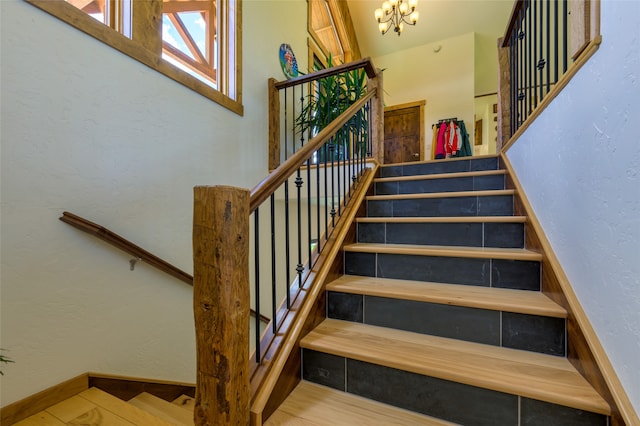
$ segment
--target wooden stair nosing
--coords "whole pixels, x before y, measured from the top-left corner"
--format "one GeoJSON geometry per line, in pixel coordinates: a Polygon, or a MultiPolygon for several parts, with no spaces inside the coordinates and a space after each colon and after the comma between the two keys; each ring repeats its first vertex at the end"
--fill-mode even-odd
{"type": "Polygon", "coordinates": [[[329,291],[432,303],[509,312],[557,318],[567,318],[567,311],[541,292],[498,288],[439,283],[394,279],[345,275],[328,284],[326,288],[329,291]]]}
{"type": "Polygon", "coordinates": [[[338,320],[327,319],[302,339],[300,345],[304,348],[423,375],[521,396],[605,415],[611,414],[610,406],[589,384],[579,372],[565,358],[438,337],[338,320]]]}
{"type": "Polygon", "coordinates": [[[119,416],[132,423],[137,425],[170,426],[171,423],[116,397],[96,388],[90,388],[77,395],[96,405],[104,408],[111,412],[115,413],[119,416]]]}
{"type": "Polygon", "coordinates": [[[341,424],[354,425],[381,426],[393,425],[414,426],[451,426],[455,425],[449,422],[378,402],[373,400],[306,381],[301,381],[289,396],[266,422],[264,426],[276,426],[285,424],[301,426],[332,426],[341,424]]]}
{"type": "Polygon", "coordinates": [[[526,216],[444,216],[422,217],[403,216],[399,217],[359,217],[355,219],[359,223],[526,223],[527,219],[526,216]]]}
{"type": "Polygon", "coordinates": [[[143,392],[129,400],[129,404],[133,405],[169,422],[180,425],[193,425],[194,423],[193,414],[181,407],[177,405],[157,397],[146,392],[143,392]]]}
{"type": "Polygon", "coordinates": [[[397,254],[431,256],[472,258],[513,260],[536,261],[542,261],[542,256],[540,253],[526,249],[508,248],[475,247],[459,246],[445,246],[402,244],[370,243],[355,243],[344,246],[344,251],[350,252],[371,253],[397,254]]]}
{"type": "Polygon", "coordinates": [[[381,195],[372,195],[365,198],[368,201],[377,201],[394,200],[413,199],[444,198],[465,197],[502,196],[515,195],[515,190],[506,189],[508,190],[489,190],[467,191],[438,192],[430,193],[415,193],[403,194],[381,195]]]}
{"type": "Polygon", "coordinates": [[[428,180],[450,178],[491,176],[496,175],[506,175],[506,171],[502,169],[497,169],[495,170],[483,170],[479,171],[457,172],[431,174],[411,175],[396,176],[379,178],[374,179],[374,183],[395,182],[419,180],[428,180]]]}

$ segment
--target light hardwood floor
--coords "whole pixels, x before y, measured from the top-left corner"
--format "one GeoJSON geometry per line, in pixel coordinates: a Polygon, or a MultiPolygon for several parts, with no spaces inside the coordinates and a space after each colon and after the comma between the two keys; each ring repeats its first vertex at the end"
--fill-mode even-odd
{"type": "Polygon", "coordinates": [[[388,426],[392,425],[403,426],[438,426],[452,425],[454,424],[394,407],[312,383],[303,381],[294,390],[280,407],[266,422],[264,426],[388,426]]]}

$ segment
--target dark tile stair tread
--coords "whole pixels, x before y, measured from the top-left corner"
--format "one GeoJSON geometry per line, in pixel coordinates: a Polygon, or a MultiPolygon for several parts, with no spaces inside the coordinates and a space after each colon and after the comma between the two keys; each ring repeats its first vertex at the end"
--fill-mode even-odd
{"type": "Polygon", "coordinates": [[[300,345],[304,348],[370,363],[506,393],[513,394],[610,416],[610,408],[606,401],[597,393],[567,359],[559,357],[420,334],[340,320],[326,319],[302,339],[300,345]]]}
{"type": "Polygon", "coordinates": [[[425,302],[494,310],[559,318],[567,318],[567,311],[562,307],[540,292],[532,291],[450,284],[359,276],[345,275],[329,283],[326,287],[328,291],[425,302]]]}
{"type": "Polygon", "coordinates": [[[345,246],[344,250],[350,252],[412,255],[453,257],[491,259],[521,260],[530,261],[542,261],[542,256],[540,253],[526,249],[510,248],[466,247],[454,246],[418,245],[406,244],[363,243],[362,243],[349,244],[345,246]]]}
{"type": "Polygon", "coordinates": [[[448,178],[470,177],[479,176],[503,175],[507,174],[505,170],[487,170],[483,171],[458,172],[417,175],[410,175],[379,178],[374,179],[374,183],[390,182],[403,181],[426,180],[448,178]]]}
{"type": "Polygon", "coordinates": [[[486,159],[495,158],[499,156],[492,154],[490,155],[471,156],[463,157],[456,157],[443,159],[433,160],[415,161],[407,162],[391,163],[382,165],[382,167],[392,167],[412,165],[431,164],[439,164],[451,162],[464,161],[469,161],[486,159]]]}
{"type": "Polygon", "coordinates": [[[369,201],[399,200],[414,199],[439,198],[469,197],[484,196],[506,196],[515,194],[515,190],[482,190],[478,191],[468,191],[446,192],[424,193],[401,194],[385,195],[377,195],[367,196],[365,200],[369,201]]]}
{"type": "Polygon", "coordinates": [[[406,216],[408,217],[360,217],[355,220],[359,223],[525,223],[527,220],[526,216],[470,216],[416,217],[406,216]]]}
{"type": "Polygon", "coordinates": [[[284,425],[309,426],[360,425],[382,426],[391,425],[439,426],[453,425],[455,424],[448,422],[378,402],[365,398],[306,381],[302,381],[298,385],[267,421],[265,426],[280,426],[284,425]]]}

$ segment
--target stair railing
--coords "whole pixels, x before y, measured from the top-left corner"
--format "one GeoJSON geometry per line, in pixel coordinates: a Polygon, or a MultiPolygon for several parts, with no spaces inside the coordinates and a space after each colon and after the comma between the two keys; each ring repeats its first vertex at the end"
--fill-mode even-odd
{"type": "Polygon", "coordinates": [[[599,0],[516,0],[504,37],[498,42],[499,60],[499,85],[498,94],[500,102],[498,135],[499,144],[504,144],[520,129],[524,129],[563,87],[572,75],[572,68],[588,58],[595,50],[601,39],[599,32],[599,0]]]}
{"type": "MultiPolygon", "coordinates": [[[[193,276],[126,239],[112,231],[100,225],[72,213],[65,211],[59,219],[64,222],[80,230],[90,234],[103,241],[133,256],[132,260],[130,260],[132,271],[136,261],[142,261],[157,269],[170,275],[189,285],[193,285],[193,276]]],[[[257,318],[265,324],[269,323],[270,319],[263,315],[258,315],[257,318]]],[[[256,313],[252,308],[251,311],[251,316],[256,317],[256,313]]]]}
{"type": "MultiPolygon", "coordinates": [[[[289,334],[302,301],[314,286],[314,267],[323,252],[331,248],[331,239],[367,166],[366,161],[382,132],[371,129],[382,121],[372,116],[372,111],[382,111],[379,86],[369,78],[364,96],[358,99],[350,99],[350,104],[325,128],[298,127],[298,138],[302,132],[302,142],[289,152],[286,159],[266,178],[251,191],[229,187],[196,187],[194,193],[194,308],[198,370],[195,412],[195,424],[248,424],[251,395],[261,389],[273,360],[285,345],[290,345],[289,334]],[[255,323],[254,352],[249,357],[249,309],[252,299],[258,315],[266,309],[271,310],[272,320],[262,334],[259,322],[255,323]]],[[[373,69],[370,61],[366,60],[299,78],[298,85],[322,85],[322,78],[334,78],[339,73],[356,69],[373,69]]],[[[315,89],[311,88],[302,95],[303,101],[312,97],[315,89]]],[[[291,87],[297,85],[291,80],[272,86],[291,87]]]]}

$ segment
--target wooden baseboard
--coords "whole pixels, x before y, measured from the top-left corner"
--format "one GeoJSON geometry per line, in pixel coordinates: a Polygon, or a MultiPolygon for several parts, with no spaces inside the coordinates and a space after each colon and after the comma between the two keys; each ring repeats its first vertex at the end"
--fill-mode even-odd
{"type": "Polygon", "coordinates": [[[195,397],[195,384],[189,383],[170,381],[102,374],[98,373],[88,373],[89,377],[89,387],[96,387],[125,401],[130,399],[143,392],[146,392],[162,399],[170,402],[182,395],[187,395],[191,397],[195,397]]]}
{"type": "Polygon", "coordinates": [[[71,397],[89,388],[89,374],[85,373],[54,386],[48,388],[35,394],[6,406],[0,409],[0,424],[4,426],[9,426],[71,397]]]}
{"type": "Polygon", "coordinates": [[[167,401],[172,401],[182,395],[195,396],[195,384],[171,381],[129,377],[88,372],[78,376],[44,390],[0,409],[0,425],[9,426],[44,410],[92,387],[98,388],[125,401],[144,391],[167,401]]]}
{"type": "Polygon", "coordinates": [[[610,404],[612,409],[610,426],[627,425],[640,425],[640,420],[595,332],[555,254],[527,198],[511,164],[503,151],[501,155],[501,163],[508,173],[507,185],[516,191],[514,214],[528,216],[526,235],[526,245],[528,249],[540,251],[543,255],[543,269],[542,284],[543,292],[566,309],[569,314],[567,323],[568,327],[568,356],[570,361],[610,404]]]}

